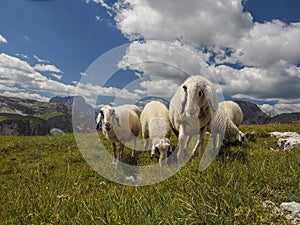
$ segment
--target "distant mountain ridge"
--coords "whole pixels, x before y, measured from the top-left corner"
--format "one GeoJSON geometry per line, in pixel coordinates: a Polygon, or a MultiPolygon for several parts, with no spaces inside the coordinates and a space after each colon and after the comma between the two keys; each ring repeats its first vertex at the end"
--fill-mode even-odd
{"type": "Polygon", "coordinates": [[[94,115],[94,109],[85,102],[84,98],[80,96],[60,97],[54,97],[48,102],[40,102],[35,100],[10,97],[0,96],[0,135],[45,135],[49,134],[50,130],[54,128],[61,130],[66,133],[73,132],[72,119],[72,109],[74,100],[76,97],[76,106],[73,110],[79,110],[77,114],[80,118],[78,119],[85,118],[87,114],[94,115]]]}
{"type": "Polygon", "coordinates": [[[244,101],[236,100],[234,102],[238,103],[242,110],[244,115],[243,124],[257,124],[278,123],[295,123],[299,121],[300,121],[300,112],[290,113],[285,113],[271,117],[261,110],[256,104],[244,101]]]}
{"type": "MultiPolygon", "coordinates": [[[[80,120],[80,126],[75,128],[79,130],[85,128],[92,129],[94,128],[90,125],[95,123],[95,109],[85,102],[84,98],[79,96],[59,97],[55,97],[50,100],[50,102],[41,102],[34,100],[0,96],[0,135],[48,135],[51,129],[55,128],[67,133],[73,132],[72,119],[72,109],[74,101],[76,98],[74,111],[76,112],[77,119],[80,120]]],[[[252,103],[243,101],[236,101],[240,106],[244,114],[244,119],[243,124],[283,123],[292,123],[300,121],[300,113],[286,113],[272,117],[270,117],[261,110],[258,106],[252,103]]],[[[157,100],[163,102],[168,107],[169,103],[167,100],[150,97],[146,97],[138,102],[137,105],[142,109],[146,103],[152,100],[157,100]]]]}

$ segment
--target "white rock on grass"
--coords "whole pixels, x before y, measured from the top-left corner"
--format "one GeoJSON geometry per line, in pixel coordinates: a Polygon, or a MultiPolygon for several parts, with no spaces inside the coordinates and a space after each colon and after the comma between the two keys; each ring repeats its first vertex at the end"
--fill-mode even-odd
{"type": "Polygon", "coordinates": [[[57,128],[52,128],[49,132],[50,135],[53,136],[65,134],[64,131],[61,130],[57,128]]]}
{"type": "Polygon", "coordinates": [[[272,132],[269,134],[273,137],[275,137],[279,140],[277,141],[278,149],[276,150],[287,150],[295,146],[300,145],[300,136],[298,133],[294,132],[272,132]]]}
{"type": "Polygon", "coordinates": [[[280,208],[281,208],[290,212],[296,214],[300,213],[300,203],[294,202],[283,202],[282,204],[281,202],[280,208]]]}
{"type": "Polygon", "coordinates": [[[276,204],[271,201],[267,200],[262,203],[264,208],[270,208],[273,212],[274,214],[282,216],[285,216],[286,219],[290,221],[290,223],[296,225],[300,225],[300,203],[294,202],[285,202],[281,203],[280,207],[277,207],[276,204]]]}
{"type": "Polygon", "coordinates": [[[280,208],[281,210],[289,212],[290,213],[286,215],[286,217],[289,221],[290,220],[291,223],[296,225],[300,225],[300,203],[294,202],[283,202],[282,204],[281,202],[280,208]]]}

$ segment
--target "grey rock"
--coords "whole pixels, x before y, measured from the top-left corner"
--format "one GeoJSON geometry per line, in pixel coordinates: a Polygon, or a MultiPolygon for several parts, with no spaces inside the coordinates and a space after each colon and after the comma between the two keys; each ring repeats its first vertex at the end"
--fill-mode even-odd
{"type": "Polygon", "coordinates": [[[52,136],[61,135],[65,133],[66,132],[64,132],[61,130],[57,128],[52,128],[49,132],[50,135],[52,136]]]}

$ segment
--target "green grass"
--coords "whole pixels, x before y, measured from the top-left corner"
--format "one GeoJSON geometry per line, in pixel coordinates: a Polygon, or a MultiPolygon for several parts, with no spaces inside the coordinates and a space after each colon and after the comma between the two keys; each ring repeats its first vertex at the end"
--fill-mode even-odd
{"type": "Polygon", "coordinates": [[[24,121],[29,120],[36,121],[43,120],[43,119],[38,117],[32,116],[31,116],[15,115],[13,116],[0,116],[0,121],[11,120],[22,120],[24,121]]]}
{"type": "MultiPolygon", "coordinates": [[[[284,201],[300,201],[300,146],[285,152],[273,152],[268,150],[269,146],[275,148],[275,139],[269,137],[268,132],[275,131],[296,131],[300,133],[300,125],[287,125],[242,126],[242,131],[255,131],[255,142],[251,142],[247,148],[235,147],[226,150],[203,172],[198,171],[200,159],[193,159],[177,174],[165,181],[154,185],[139,187],[125,186],[111,182],[92,170],[83,158],[78,149],[73,135],[67,134],[61,136],[29,137],[0,137],[0,224],[290,224],[283,216],[274,215],[271,210],[262,206],[262,201],[271,200],[278,205],[284,201]]],[[[152,163],[148,153],[140,153],[134,161],[139,165],[152,163]]],[[[130,159],[130,151],[125,149],[124,161],[130,159]]]]}
{"type": "Polygon", "coordinates": [[[63,113],[59,112],[54,112],[50,113],[46,113],[38,116],[38,118],[40,118],[44,120],[48,120],[48,119],[62,115],[65,115],[63,113]]]}

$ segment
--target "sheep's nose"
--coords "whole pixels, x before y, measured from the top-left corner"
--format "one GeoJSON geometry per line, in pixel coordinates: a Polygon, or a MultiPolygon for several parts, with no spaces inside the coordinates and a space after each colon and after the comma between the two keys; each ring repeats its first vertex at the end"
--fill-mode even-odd
{"type": "Polygon", "coordinates": [[[111,124],[109,123],[105,123],[105,127],[106,129],[110,129],[111,128],[111,124]]]}

